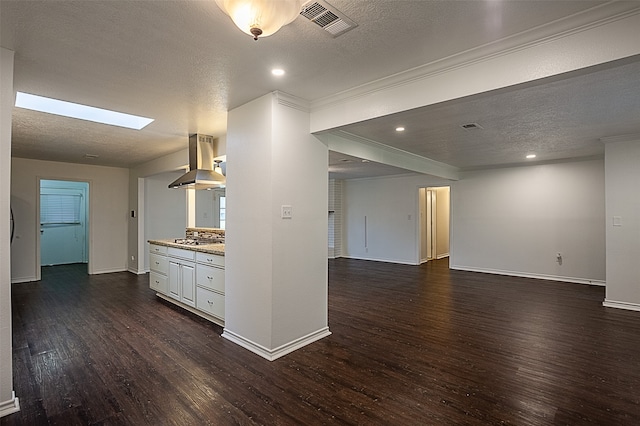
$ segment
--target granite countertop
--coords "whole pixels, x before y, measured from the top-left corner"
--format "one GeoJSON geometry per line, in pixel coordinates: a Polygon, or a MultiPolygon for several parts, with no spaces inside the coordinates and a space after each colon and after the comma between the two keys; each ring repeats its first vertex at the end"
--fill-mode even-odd
{"type": "Polygon", "coordinates": [[[192,245],[177,243],[176,244],[175,239],[164,239],[162,240],[148,240],[148,243],[163,246],[172,247],[206,253],[225,256],[225,244],[223,243],[206,244],[192,245]]]}

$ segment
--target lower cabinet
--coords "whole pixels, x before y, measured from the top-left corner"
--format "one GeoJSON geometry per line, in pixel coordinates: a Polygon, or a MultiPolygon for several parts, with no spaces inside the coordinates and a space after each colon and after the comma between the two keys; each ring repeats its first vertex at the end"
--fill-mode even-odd
{"type": "Polygon", "coordinates": [[[174,247],[157,245],[152,243],[150,247],[150,265],[149,286],[162,298],[220,325],[224,325],[225,309],[225,285],[224,256],[212,254],[174,247]]]}
{"type": "Polygon", "coordinates": [[[164,294],[168,294],[168,280],[166,275],[160,274],[151,270],[149,279],[150,281],[150,288],[160,293],[164,294]]]}
{"type": "Polygon", "coordinates": [[[168,294],[168,281],[167,276],[168,272],[167,247],[155,245],[151,244],[150,247],[149,261],[150,265],[150,273],[149,280],[150,288],[161,294],[168,294]]]}
{"type": "Polygon", "coordinates": [[[202,287],[196,287],[197,295],[197,308],[209,314],[224,320],[224,295],[202,287]]]}
{"type": "Polygon", "coordinates": [[[169,274],[168,278],[169,286],[169,296],[187,305],[194,307],[196,295],[195,292],[195,263],[169,258],[169,274]]]}

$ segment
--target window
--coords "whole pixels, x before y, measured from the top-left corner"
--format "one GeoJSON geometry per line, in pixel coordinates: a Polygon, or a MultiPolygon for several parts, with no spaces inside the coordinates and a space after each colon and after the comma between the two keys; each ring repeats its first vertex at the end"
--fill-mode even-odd
{"type": "Polygon", "coordinates": [[[81,195],[49,194],[41,194],[40,217],[40,221],[42,225],[49,224],[80,224],[80,217],[81,195]]]}
{"type": "Polygon", "coordinates": [[[219,213],[220,229],[225,229],[226,208],[226,197],[224,196],[220,196],[219,199],[219,213]]]}

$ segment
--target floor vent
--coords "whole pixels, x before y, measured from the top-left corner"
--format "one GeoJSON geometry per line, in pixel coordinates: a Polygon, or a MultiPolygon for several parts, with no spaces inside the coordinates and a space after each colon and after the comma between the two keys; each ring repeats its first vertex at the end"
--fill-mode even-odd
{"type": "Polygon", "coordinates": [[[341,35],[357,26],[357,24],[326,2],[319,0],[313,0],[303,5],[300,15],[301,15],[317,25],[334,37],[341,35]]]}

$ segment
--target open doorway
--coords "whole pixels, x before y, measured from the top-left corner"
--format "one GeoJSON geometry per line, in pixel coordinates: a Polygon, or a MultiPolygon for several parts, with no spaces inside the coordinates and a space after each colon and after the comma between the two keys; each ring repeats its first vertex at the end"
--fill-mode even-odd
{"type": "Polygon", "coordinates": [[[419,188],[419,263],[423,263],[434,259],[441,259],[449,256],[450,198],[450,187],[435,187],[419,188]]]}
{"type": "Polygon", "coordinates": [[[89,182],[84,182],[41,179],[39,189],[39,210],[40,266],[47,266],[71,264],[88,264],[89,252],[88,224],[89,212],[89,182]]]}

